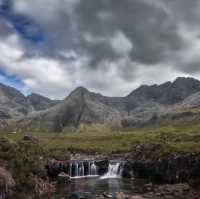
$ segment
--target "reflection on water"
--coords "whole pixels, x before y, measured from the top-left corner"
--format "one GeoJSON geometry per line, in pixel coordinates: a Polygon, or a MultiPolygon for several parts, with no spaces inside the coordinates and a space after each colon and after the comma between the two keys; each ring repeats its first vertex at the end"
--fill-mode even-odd
{"type": "Polygon", "coordinates": [[[84,193],[92,198],[96,195],[100,195],[103,193],[110,194],[114,194],[117,192],[123,192],[127,194],[140,193],[144,192],[142,186],[144,183],[140,181],[136,181],[121,179],[102,179],[102,180],[98,178],[89,178],[87,179],[73,179],[72,182],[69,187],[65,186],[66,187],[59,187],[58,193],[59,197],[63,196],[63,197],[75,192],[78,193],[84,193]]]}

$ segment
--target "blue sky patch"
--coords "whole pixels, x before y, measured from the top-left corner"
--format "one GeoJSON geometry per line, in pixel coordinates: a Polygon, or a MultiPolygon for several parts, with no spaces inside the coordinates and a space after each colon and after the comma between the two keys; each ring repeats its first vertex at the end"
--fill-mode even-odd
{"type": "Polygon", "coordinates": [[[6,73],[2,70],[0,68],[0,82],[7,85],[17,88],[19,90],[24,91],[25,85],[19,78],[13,75],[10,75],[6,73]]]}
{"type": "Polygon", "coordinates": [[[2,16],[12,24],[15,29],[22,38],[27,40],[33,43],[39,43],[44,41],[44,37],[43,32],[39,26],[33,20],[28,17],[24,15],[19,14],[15,14],[12,9],[12,1],[10,0],[5,0],[7,1],[3,1],[3,2],[0,6],[0,16],[2,16]]]}

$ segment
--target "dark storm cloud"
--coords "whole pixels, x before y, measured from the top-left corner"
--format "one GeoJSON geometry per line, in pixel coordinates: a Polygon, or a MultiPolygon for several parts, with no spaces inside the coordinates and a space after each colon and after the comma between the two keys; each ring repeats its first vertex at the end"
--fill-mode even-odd
{"type": "MultiPolygon", "coordinates": [[[[177,32],[177,25],[171,16],[161,7],[159,7],[151,1],[133,0],[135,1],[108,0],[96,1],[90,0],[81,1],[81,4],[76,8],[80,18],[79,23],[80,33],[89,32],[94,36],[103,37],[112,36],[116,31],[120,30],[130,39],[134,46],[131,53],[131,58],[136,61],[146,64],[153,64],[157,63],[165,58],[167,53],[178,50],[182,47],[184,43],[181,37],[177,32]],[[104,13],[108,13],[108,18],[101,18],[100,15],[104,13]]],[[[114,53],[106,44],[106,41],[96,44],[90,45],[83,39],[81,45],[88,50],[94,60],[115,58],[114,53]]]]}
{"type": "MultiPolygon", "coordinates": [[[[20,47],[21,60],[24,73],[27,73],[28,69],[24,66],[26,62],[36,63],[39,69],[45,62],[52,66],[53,74],[56,67],[67,74],[66,78],[59,73],[58,78],[49,80],[53,84],[55,80],[64,91],[66,82],[70,88],[82,85],[105,93],[118,94],[116,91],[118,86],[125,92],[130,88],[130,90],[141,83],[158,83],[162,81],[173,79],[176,75],[194,75],[198,76],[200,72],[200,29],[199,25],[200,17],[200,0],[91,0],[16,0],[3,0],[4,4],[4,16],[9,9],[9,15],[17,17],[22,15],[24,20],[30,22],[28,27],[19,21],[16,26],[20,28],[18,31],[14,22],[9,18],[0,19],[0,35],[12,34],[16,31],[17,38],[20,37],[20,41],[16,42],[20,47]],[[109,84],[112,79],[115,88],[109,84]],[[155,80],[156,75],[160,73],[160,77],[155,80]],[[9,24],[14,25],[15,31],[9,25],[9,24]],[[5,2],[10,2],[6,7],[5,2]],[[59,79],[63,79],[63,82],[59,82],[59,79]],[[39,36],[39,42],[36,41],[39,36]]],[[[42,76],[39,81],[34,79],[28,79],[28,84],[42,90],[42,76]],[[40,85],[36,83],[40,81],[40,85]]],[[[14,67],[13,66],[8,69],[12,72],[14,67]]],[[[14,72],[19,72],[16,68],[14,72]]]]}

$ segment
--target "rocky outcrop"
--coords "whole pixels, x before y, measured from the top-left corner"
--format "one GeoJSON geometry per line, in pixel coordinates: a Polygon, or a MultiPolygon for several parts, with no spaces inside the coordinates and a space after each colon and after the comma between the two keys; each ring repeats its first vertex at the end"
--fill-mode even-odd
{"type": "Polygon", "coordinates": [[[62,172],[58,174],[57,178],[57,182],[60,184],[69,184],[71,180],[69,175],[68,175],[64,172],[62,172]]]}
{"type": "Polygon", "coordinates": [[[148,86],[144,85],[133,91],[132,93],[125,97],[106,97],[102,95],[88,91],[86,88],[80,87],[74,90],[69,96],[59,103],[51,108],[33,115],[31,115],[27,118],[30,122],[28,124],[31,128],[39,124],[41,129],[48,129],[51,131],[61,131],[66,128],[73,127],[77,128],[81,123],[87,124],[96,123],[113,125],[113,123],[118,126],[128,127],[137,126],[142,126],[146,124],[154,124],[159,122],[160,120],[168,118],[172,119],[178,117],[189,117],[193,116],[193,113],[185,115],[183,114],[188,103],[192,101],[186,99],[189,97],[200,91],[200,81],[190,78],[178,78],[173,82],[169,82],[159,85],[148,86]]]}
{"type": "Polygon", "coordinates": [[[61,160],[51,159],[46,162],[46,169],[49,177],[53,179],[56,179],[59,175],[64,173],[69,176],[71,171],[71,177],[75,175],[77,167],[77,163],[79,167],[83,165],[84,167],[85,175],[103,175],[108,171],[109,161],[108,159],[96,160],[95,159],[91,160],[61,160]],[[91,171],[91,165],[94,163],[96,167],[96,174],[89,173],[89,168],[91,171]],[[89,165],[90,163],[90,167],[89,165]]]}
{"type": "Polygon", "coordinates": [[[0,119],[6,121],[12,119],[21,118],[28,114],[32,109],[25,96],[19,91],[11,87],[1,84],[0,85],[0,119]]]}
{"type": "Polygon", "coordinates": [[[15,182],[10,172],[5,169],[6,168],[0,167],[0,198],[8,198],[12,196],[14,191],[15,186],[15,182]]]}
{"type": "Polygon", "coordinates": [[[193,185],[194,186],[198,186],[200,181],[200,155],[198,154],[189,154],[187,155],[175,155],[161,159],[155,160],[134,160],[126,162],[124,167],[123,176],[126,177],[143,178],[147,179],[151,182],[153,181],[157,182],[166,183],[178,183],[187,182],[193,185]]]}
{"type": "Polygon", "coordinates": [[[116,128],[125,127],[138,127],[150,124],[156,124],[163,120],[182,118],[200,118],[199,110],[192,111],[194,107],[197,108],[200,106],[199,94],[200,90],[200,81],[192,78],[178,78],[173,82],[169,82],[159,85],[151,85],[153,86],[144,85],[135,90],[125,97],[107,97],[97,93],[91,92],[85,88],[79,87],[73,91],[70,95],[63,100],[52,100],[37,94],[32,94],[26,97],[16,89],[0,84],[0,120],[2,124],[0,126],[5,127],[10,126],[18,130],[24,129],[29,130],[34,130],[62,131],[65,129],[73,129],[78,127],[82,124],[101,124],[116,128]],[[13,126],[8,121],[12,122],[13,126]]]}

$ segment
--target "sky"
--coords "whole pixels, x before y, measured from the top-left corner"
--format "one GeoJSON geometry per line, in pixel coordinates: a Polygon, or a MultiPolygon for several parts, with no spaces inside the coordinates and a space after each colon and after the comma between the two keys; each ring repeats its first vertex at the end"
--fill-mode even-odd
{"type": "Polygon", "coordinates": [[[62,99],[78,86],[82,86],[99,93],[109,96],[124,96],[142,84],[158,84],[168,81],[173,81],[176,77],[183,76],[189,76],[200,79],[200,0],[94,0],[0,0],[0,82],[13,86],[20,90],[25,94],[33,93],[38,93],[56,99],[62,99]]]}

